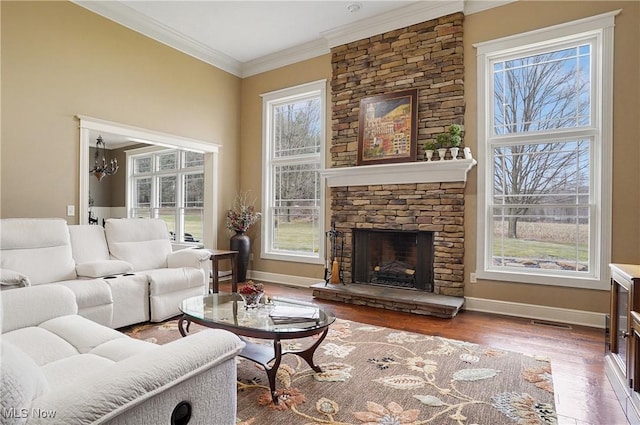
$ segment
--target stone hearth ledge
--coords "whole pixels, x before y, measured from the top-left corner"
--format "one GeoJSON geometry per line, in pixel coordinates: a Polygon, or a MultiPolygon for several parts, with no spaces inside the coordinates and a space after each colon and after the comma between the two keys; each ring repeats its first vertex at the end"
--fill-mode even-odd
{"type": "Polygon", "coordinates": [[[448,182],[466,182],[468,171],[476,165],[477,161],[473,158],[467,159],[411,162],[347,167],[332,168],[320,171],[320,175],[326,178],[328,187],[355,186],[385,184],[402,184],[448,182]]]}
{"type": "Polygon", "coordinates": [[[327,284],[321,282],[311,286],[314,297],[326,300],[358,305],[364,305],[377,308],[445,318],[454,318],[464,305],[464,298],[435,294],[428,292],[408,289],[366,284],[327,284]]]}

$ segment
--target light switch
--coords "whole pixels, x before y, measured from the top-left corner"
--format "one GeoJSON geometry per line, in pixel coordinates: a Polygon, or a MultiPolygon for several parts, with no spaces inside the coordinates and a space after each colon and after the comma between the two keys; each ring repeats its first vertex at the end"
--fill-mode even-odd
{"type": "Polygon", "coordinates": [[[67,205],[67,216],[75,216],[75,206],[73,205],[67,205]]]}

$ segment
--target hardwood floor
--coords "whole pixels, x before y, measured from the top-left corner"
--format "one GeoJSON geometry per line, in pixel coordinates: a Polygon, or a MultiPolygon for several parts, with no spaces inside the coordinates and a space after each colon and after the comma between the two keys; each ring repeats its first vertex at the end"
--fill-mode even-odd
{"type": "MultiPolygon", "coordinates": [[[[627,422],[604,371],[604,330],[573,325],[563,328],[540,324],[535,324],[530,320],[462,310],[454,319],[445,319],[333,302],[313,298],[310,289],[271,284],[265,284],[265,292],[269,295],[293,298],[321,305],[339,318],[386,327],[462,340],[511,351],[532,355],[544,355],[551,358],[555,397],[559,425],[626,425],[627,422]]],[[[221,282],[221,291],[230,291],[230,285],[221,282]]]]}

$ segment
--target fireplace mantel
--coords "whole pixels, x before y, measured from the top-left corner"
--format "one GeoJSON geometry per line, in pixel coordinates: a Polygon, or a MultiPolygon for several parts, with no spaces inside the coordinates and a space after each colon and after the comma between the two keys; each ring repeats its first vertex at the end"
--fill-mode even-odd
{"type": "Polygon", "coordinates": [[[468,171],[478,163],[475,159],[460,159],[456,160],[428,161],[413,162],[333,168],[320,171],[321,176],[325,177],[329,187],[355,186],[385,184],[431,183],[440,182],[466,182],[468,171]]]}

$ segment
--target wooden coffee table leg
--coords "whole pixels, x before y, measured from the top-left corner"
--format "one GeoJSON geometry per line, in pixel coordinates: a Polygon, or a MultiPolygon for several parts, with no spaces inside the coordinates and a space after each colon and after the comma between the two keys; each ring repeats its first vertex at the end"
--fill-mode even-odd
{"type": "Polygon", "coordinates": [[[264,365],[268,378],[273,402],[277,405],[278,403],[278,397],[275,386],[276,386],[276,378],[278,369],[282,359],[282,349],[280,341],[277,338],[274,342],[274,362],[271,367],[264,365]]]}
{"type": "Polygon", "coordinates": [[[314,364],[313,359],[314,354],[319,345],[322,343],[328,333],[329,327],[327,327],[322,333],[318,340],[314,344],[308,348],[302,351],[298,352],[291,352],[297,355],[306,361],[307,363],[315,372],[320,373],[322,372],[322,369],[318,366],[314,364]]]}
{"type": "Polygon", "coordinates": [[[190,327],[191,321],[184,315],[182,316],[181,316],[178,322],[178,328],[181,335],[183,337],[187,336],[190,327]],[[186,321],[186,325],[185,327],[185,323],[186,321]]]}

